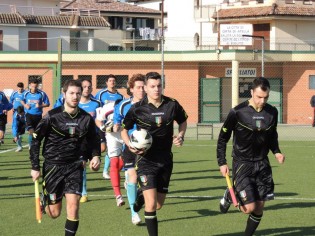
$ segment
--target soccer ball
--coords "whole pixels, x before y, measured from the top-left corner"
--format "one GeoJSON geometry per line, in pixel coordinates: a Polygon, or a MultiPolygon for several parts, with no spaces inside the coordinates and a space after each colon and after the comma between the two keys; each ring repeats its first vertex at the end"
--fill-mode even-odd
{"type": "Polygon", "coordinates": [[[152,143],[152,137],[148,131],[144,129],[139,129],[141,130],[135,130],[131,133],[130,138],[130,146],[133,148],[140,150],[146,151],[151,147],[152,143]]]}

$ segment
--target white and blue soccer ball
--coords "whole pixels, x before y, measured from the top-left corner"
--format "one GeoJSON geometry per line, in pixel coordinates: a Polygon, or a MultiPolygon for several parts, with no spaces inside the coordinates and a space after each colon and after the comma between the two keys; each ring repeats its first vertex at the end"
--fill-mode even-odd
{"type": "Polygon", "coordinates": [[[139,129],[141,130],[134,130],[130,135],[130,146],[133,148],[140,150],[146,151],[151,147],[153,140],[151,135],[148,131],[144,129],[139,129]]]}

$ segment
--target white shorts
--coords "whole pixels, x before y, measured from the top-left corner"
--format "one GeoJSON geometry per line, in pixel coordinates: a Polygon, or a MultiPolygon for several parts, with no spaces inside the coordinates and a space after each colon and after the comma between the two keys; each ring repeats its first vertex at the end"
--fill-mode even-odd
{"type": "Polygon", "coordinates": [[[114,157],[121,156],[122,152],[123,145],[123,141],[121,138],[120,132],[112,132],[110,133],[106,133],[106,134],[107,154],[109,158],[114,157]]]}

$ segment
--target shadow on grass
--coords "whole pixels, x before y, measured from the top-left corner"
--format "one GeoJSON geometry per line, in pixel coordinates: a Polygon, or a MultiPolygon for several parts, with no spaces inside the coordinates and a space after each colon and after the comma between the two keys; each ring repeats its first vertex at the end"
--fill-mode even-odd
{"type": "Polygon", "coordinates": [[[299,202],[289,203],[285,203],[277,204],[269,206],[265,206],[265,209],[268,210],[277,210],[281,209],[296,208],[300,208],[298,209],[305,208],[311,208],[315,207],[315,201],[311,202],[299,202]]]}
{"type": "Polygon", "coordinates": [[[210,176],[198,176],[182,178],[172,178],[171,180],[172,182],[179,181],[190,181],[195,180],[210,179],[222,179],[222,177],[220,176],[212,176],[208,175],[210,176]]]}
{"type": "Polygon", "coordinates": [[[27,160],[11,161],[12,160],[8,161],[9,160],[4,161],[0,161],[1,165],[0,163],[0,166],[4,166],[15,165],[13,166],[20,165],[26,165],[30,164],[30,160],[28,158],[27,160]]]}
{"type": "Polygon", "coordinates": [[[0,177],[0,181],[3,180],[17,180],[26,179],[31,180],[31,176],[29,175],[30,176],[15,177],[6,176],[4,177],[0,177]]]}
{"type": "Polygon", "coordinates": [[[204,169],[206,170],[202,170],[186,171],[179,172],[175,171],[171,174],[173,175],[180,174],[185,174],[200,173],[205,173],[210,172],[208,173],[213,172],[219,172],[219,170],[217,169],[211,169],[213,170],[209,169],[204,169]]]}
{"type": "Polygon", "coordinates": [[[10,200],[14,199],[29,198],[34,198],[34,193],[25,193],[21,194],[0,194],[0,200],[10,200]]]}
{"type": "Polygon", "coordinates": [[[182,161],[176,160],[175,159],[174,164],[187,164],[196,162],[200,163],[201,162],[210,162],[210,160],[194,160],[182,161]]]}
{"type": "MultiPolygon", "coordinates": [[[[293,236],[314,236],[315,234],[315,226],[311,226],[313,227],[289,227],[274,229],[259,230],[259,228],[255,233],[255,235],[259,236],[260,235],[271,235],[276,236],[280,235],[293,236]]],[[[216,234],[213,236],[236,236],[243,235],[243,232],[236,232],[238,233],[232,233],[216,234]]]]}
{"type": "MultiPolygon", "coordinates": [[[[171,191],[170,194],[176,194],[188,193],[192,193],[197,194],[195,193],[200,192],[209,191],[208,195],[212,194],[211,193],[211,191],[218,190],[222,190],[222,194],[223,196],[224,190],[221,186],[216,186],[218,187],[211,187],[197,188],[187,189],[171,191]]],[[[169,195],[171,196],[173,195],[169,195]]]]}
{"type": "MultiPolygon", "coordinates": [[[[14,184],[6,185],[8,186],[2,185],[0,185],[0,189],[3,188],[10,188],[10,189],[12,188],[19,187],[34,186],[34,183],[32,182],[28,183],[14,184]]],[[[29,178],[31,182],[31,177],[29,177],[29,178]]]]}
{"type": "MultiPolygon", "coordinates": [[[[197,210],[181,211],[180,210],[178,214],[182,214],[186,216],[182,217],[179,217],[171,219],[169,219],[159,220],[159,222],[167,222],[180,220],[184,220],[198,218],[212,216],[222,215],[223,214],[218,211],[214,211],[207,209],[201,209],[197,210]],[[199,215],[192,216],[188,216],[187,218],[187,212],[195,212],[199,215]]],[[[237,211],[236,213],[238,213],[237,211]]]]}

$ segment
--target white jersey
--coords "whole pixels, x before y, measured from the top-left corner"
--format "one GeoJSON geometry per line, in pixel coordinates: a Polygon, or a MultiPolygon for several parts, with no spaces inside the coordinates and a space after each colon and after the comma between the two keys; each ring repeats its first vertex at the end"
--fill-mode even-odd
{"type": "MultiPolygon", "coordinates": [[[[113,157],[117,157],[121,155],[123,146],[123,141],[121,138],[120,132],[106,132],[106,137],[107,151],[109,158],[113,157]]],[[[115,103],[113,102],[109,102],[111,103],[106,103],[103,107],[99,108],[96,109],[96,119],[105,123],[105,125],[113,124],[114,108],[115,103]]]]}
{"type": "Polygon", "coordinates": [[[96,109],[96,118],[97,120],[106,122],[113,121],[114,109],[114,107],[115,103],[113,102],[109,102],[111,103],[107,103],[101,107],[96,109]]]}

